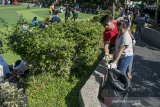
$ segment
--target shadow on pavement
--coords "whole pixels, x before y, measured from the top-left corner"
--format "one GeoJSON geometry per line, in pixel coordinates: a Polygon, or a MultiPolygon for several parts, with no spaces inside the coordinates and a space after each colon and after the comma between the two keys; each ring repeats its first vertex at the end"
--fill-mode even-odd
{"type": "Polygon", "coordinates": [[[152,50],[156,50],[160,51],[160,49],[155,47],[151,45],[152,44],[148,42],[144,40],[140,42],[137,46],[141,47],[145,47],[152,50]]]}
{"type": "Polygon", "coordinates": [[[135,57],[134,55],[133,71],[132,71],[134,75],[132,81],[132,90],[129,94],[129,97],[160,97],[160,71],[159,73],[160,69],[160,62],[155,62],[143,59],[143,57],[136,55],[135,57]]]}

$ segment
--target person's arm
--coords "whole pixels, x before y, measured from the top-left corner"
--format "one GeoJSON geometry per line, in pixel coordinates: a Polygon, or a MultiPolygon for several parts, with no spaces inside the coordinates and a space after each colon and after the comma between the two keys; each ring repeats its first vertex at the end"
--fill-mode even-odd
{"type": "Polygon", "coordinates": [[[132,39],[133,41],[134,39],[134,38],[133,34],[132,34],[130,29],[128,29],[128,31],[132,39]]]}
{"type": "Polygon", "coordinates": [[[132,34],[130,29],[128,29],[128,31],[131,37],[133,46],[135,46],[136,42],[135,38],[134,38],[133,34],[132,34]]]}
{"type": "Polygon", "coordinates": [[[104,51],[106,55],[109,55],[109,47],[111,35],[112,34],[108,32],[104,32],[104,51]]]}
{"type": "Polygon", "coordinates": [[[123,16],[116,18],[115,22],[116,20],[117,22],[120,21],[124,20],[125,16],[123,14],[123,16]]]}
{"type": "Polygon", "coordinates": [[[109,55],[109,41],[104,41],[104,51],[106,55],[109,55]]]}
{"type": "Polygon", "coordinates": [[[121,46],[118,52],[115,56],[115,60],[112,62],[117,63],[118,62],[122,54],[123,51],[124,53],[125,47],[126,46],[122,46],[122,48],[121,46]]]}

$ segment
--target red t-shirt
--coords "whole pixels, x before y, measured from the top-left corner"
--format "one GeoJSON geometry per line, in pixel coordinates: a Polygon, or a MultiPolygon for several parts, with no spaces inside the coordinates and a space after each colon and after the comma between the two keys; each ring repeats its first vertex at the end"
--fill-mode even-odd
{"type": "Polygon", "coordinates": [[[117,21],[115,22],[113,22],[113,23],[115,27],[113,30],[108,30],[107,28],[104,32],[104,41],[110,41],[110,44],[115,45],[115,42],[118,35],[117,25],[117,21]]]}

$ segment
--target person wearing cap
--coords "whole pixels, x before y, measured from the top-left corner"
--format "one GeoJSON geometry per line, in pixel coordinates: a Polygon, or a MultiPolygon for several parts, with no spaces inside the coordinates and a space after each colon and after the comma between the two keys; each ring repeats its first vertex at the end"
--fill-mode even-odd
{"type": "Polygon", "coordinates": [[[105,28],[105,29],[103,37],[104,41],[104,49],[105,55],[113,54],[113,53],[115,49],[115,42],[118,35],[117,25],[117,21],[112,21],[111,17],[107,15],[106,15],[101,18],[101,22],[105,28]]]}

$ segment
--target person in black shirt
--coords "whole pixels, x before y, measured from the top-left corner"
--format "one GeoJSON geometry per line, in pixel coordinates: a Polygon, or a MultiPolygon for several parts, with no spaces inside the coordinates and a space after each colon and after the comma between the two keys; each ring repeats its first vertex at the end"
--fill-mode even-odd
{"type": "Polygon", "coordinates": [[[58,11],[55,11],[55,16],[52,17],[51,22],[52,23],[56,23],[54,22],[60,23],[61,21],[61,20],[58,15],[58,11]]]}
{"type": "Polygon", "coordinates": [[[69,5],[67,4],[66,8],[65,17],[65,21],[66,23],[66,19],[67,21],[70,16],[70,10],[71,10],[69,5]]]}
{"type": "Polygon", "coordinates": [[[73,16],[70,20],[74,19],[74,22],[76,18],[77,20],[78,16],[78,12],[76,7],[72,9],[72,12],[73,16]]]}

